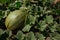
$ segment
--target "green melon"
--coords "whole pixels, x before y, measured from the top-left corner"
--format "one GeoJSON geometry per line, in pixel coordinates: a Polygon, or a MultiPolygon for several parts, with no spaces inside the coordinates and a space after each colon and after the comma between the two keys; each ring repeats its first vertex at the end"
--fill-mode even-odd
{"type": "Polygon", "coordinates": [[[12,12],[10,12],[10,13],[7,17],[5,21],[6,28],[10,30],[13,30],[19,27],[19,26],[25,19],[28,13],[24,12],[20,10],[16,10],[12,12]]]}

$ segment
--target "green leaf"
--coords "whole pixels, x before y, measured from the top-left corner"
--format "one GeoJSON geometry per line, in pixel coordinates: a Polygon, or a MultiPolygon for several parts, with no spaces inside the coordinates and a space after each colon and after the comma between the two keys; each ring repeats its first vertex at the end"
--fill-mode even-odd
{"type": "Polygon", "coordinates": [[[52,32],[50,36],[52,40],[60,40],[60,34],[56,32],[53,33],[52,32]]]}
{"type": "Polygon", "coordinates": [[[30,24],[35,24],[36,18],[37,17],[31,15],[29,16],[30,24]]]}
{"type": "Polygon", "coordinates": [[[53,22],[53,17],[54,16],[50,15],[45,17],[47,18],[45,19],[48,24],[54,23],[53,22]]]}
{"type": "Polygon", "coordinates": [[[3,32],[6,32],[9,36],[10,38],[12,35],[12,31],[10,30],[6,30],[3,32]]]}
{"type": "Polygon", "coordinates": [[[36,39],[33,32],[29,32],[27,38],[27,40],[36,40],[36,39]]]}
{"type": "Polygon", "coordinates": [[[55,11],[59,16],[60,14],[60,9],[56,9],[55,11]]]}
{"type": "Polygon", "coordinates": [[[1,28],[0,30],[0,34],[1,36],[4,32],[1,28]]]}
{"type": "Polygon", "coordinates": [[[58,31],[60,32],[60,24],[58,24],[57,28],[56,26],[57,30],[58,31]]]}
{"type": "Polygon", "coordinates": [[[53,25],[49,26],[49,27],[51,31],[52,32],[54,32],[58,30],[56,29],[58,26],[59,25],[55,22],[53,25]]]}
{"type": "Polygon", "coordinates": [[[6,40],[7,37],[9,37],[9,34],[4,31],[3,34],[0,35],[0,40],[6,40]]]}
{"type": "Polygon", "coordinates": [[[30,32],[29,31],[32,26],[28,24],[22,29],[22,31],[26,32],[30,32]]]}
{"type": "Polygon", "coordinates": [[[45,40],[45,37],[41,34],[40,33],[36,33],[36,35],[35,35],[37,39],[38,40],[45,40]]]}
{"type": "Polygon", "coordinates": [[[22,3],[20,2],[16,2],[15,5],[16,8],[20,8],[22,5],[22,3]]]}
{"type": "Polygon", "coordinates": [[[16,35],[16,38],[20,40],[23,40],[25,35],[24,35],[22,31],[18,31],[16,35]]]}
{"type": "Polygon", "coordinates": [[[40,21],[39,23],[40,27],[37,28],[41,31],[44,31],[46,29],[47,25],[45,21],[40,21]]]}
{"type": "Polygon", "coordinates": [[[25,6],[30,3],[30,0],[23,0],[23,5],[25,6]]]}
{"type": "Polygon", "coordinates": [[[52,12],[51,10],[48,10],[44,13],[49,14],[53,13],[52,12]]]}
{"type": "Polygon", "coordinates": [[[0,0],[0,3],[6,3],[12,1],[10,0],[0,0]]]}
{"type": "Polygon", "coordinates": [[[2,10],[0,10],[0,20],[3,18],[4,14],[2,10]]]}

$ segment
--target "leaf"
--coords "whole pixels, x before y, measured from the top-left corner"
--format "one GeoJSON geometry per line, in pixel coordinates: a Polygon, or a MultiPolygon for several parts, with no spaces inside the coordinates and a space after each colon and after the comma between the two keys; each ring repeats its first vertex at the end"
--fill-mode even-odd
{"type": "Polygon", "coordinates": [[[0,30],[0,34],[1,36],[4,32],[1,28],[0,30]]]}
{"type": "Polygon", "coordinates": [[[29,32],[27,38],[27,40],[36,40],[36,39],[33,32],[29,32]]]}
{"type": "Polygon", "coordinates": [[[3,18],[6,18],[10,12],[11,11],[8,10],[4,11],[3,15],[4,14],[3,18]]]}
{"type": "Polygon", "coordinates": [[[22,2],[23,2],[23,0],[17,0],[15,1],[22,2]]]}
{"type": "Polygon", "coordinates": [[[40,27],[37,28],[41,31],[44,31],[46,29],[47,25],[45,21],[40,21],[39,23],[40,27]]]}
{"type": "Polygon", "coordinates": [[[60,32],[60,24],[58,24],[57,28],[56,26],[57,30],[58,31],[60,32]]]}
{"type": "Polygon", "coordinates": [[[60,34],[56,32],[53,33],[52,32],[50,36],[52,40],[60,40],[60,34]]]}
{"type": "Polygon", "coordinates": [[[25,6],[30,3],[30,0],[23,0],[23,5],[25,5],[25,6]]]}
{"type": "Polygon", "coordinates": [[[35,35],[38,40],[45,40],[45,38],[42,34],[38,33],[35,34],[37,35],[35,35]]]}
{"type": "Polygon", "coordinates": [[[49,26],[49,27],[51,31],[52,32],[54,32],[58,30],[56,29],[58,26],[58,24],[54,23],[53,25],[49,26]]]}
{"type": "Polygon", "coordinates": [[[0,40],[6,40],[6,39],[9,35],[5,32],[0,36],[0,40]]]}
{"type": "Polygon", "coordinates": [[[12,1],[10,0],[0,0],[0,3],[4,3],[2,4],[12,1]]]}
{"type": "Polygon", "coordinates": [[[6,30],[3,32],[6,32],[9,36],[10,38],[12,35],[12,31],[10,30],[6,30]]]}
{"type": "Polygon", "coordinates": [[[53,40],[49,37],[47,37],[46,40],[53,40]]]}
{"type": "Polygon", "coordinates": [[[59,16],[60,14],[60,9],[56,9],[55,11],[59,16]]]}
{"type": "Polygon", "coordinates": [[[47,18],[45,19],[48,24],[54,23],[53,22],[53,17],[54,16],[50,15],[45,17],[47,18]]]}
{"type": "Polygon", "coordinates": [[[44,13],[49,14],[53,13],[52,12],[51,10],[48,10],[44,13]]]}
{"type": "Polygon", "coordinates": [[[30,32],[29,31],[32,26],[28,24],[22,29],[22,31],[26,32],[30,32]]]}
{"type": "Polygon", "coordinates": [[[2,19],[4,15],[3,11],[0,10],[0,21],[2,19]]]}
{"type": "Polygon", "coordinates": [[[22,5],[22,3],[20,2],[16,2],[15,5],[16,8],[20,8],[22,5]]]}
{"type": "Polygon", "coordinates": [[[16,35],[16,38],[20,40],[23,40],[25,35],[24,35],[22,31],[18,31],[16,35]]]}
{"type": "Polygon", "coordinates": [[[31,15],[29,16],[30,24],[34,24],[36,20],[36,17],[31,15]]]}

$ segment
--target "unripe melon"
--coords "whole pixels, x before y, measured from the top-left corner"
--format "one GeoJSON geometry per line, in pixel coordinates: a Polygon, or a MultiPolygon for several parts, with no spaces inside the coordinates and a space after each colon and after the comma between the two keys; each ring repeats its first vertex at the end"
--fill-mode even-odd
{"type": "MultiPolygon", "coordinates": [[[[12,12],[10,12],[10,13],[7,17],[5,21],[6,28],[12,30],[13,30],[19,27],[22,22],[26,20],[25,19],[28,13],[24,12],[20,10],[16,10],[12,12]]],[[[22,23],[22,25],[23,25],[23,24],[22,23]]]]}

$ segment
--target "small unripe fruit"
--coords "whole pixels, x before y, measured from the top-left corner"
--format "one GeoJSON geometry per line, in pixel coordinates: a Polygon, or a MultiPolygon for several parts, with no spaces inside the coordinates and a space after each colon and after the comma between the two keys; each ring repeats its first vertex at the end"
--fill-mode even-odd
{"type": "Polygon", "coordinates": [[[16,10],[12,12],[7,16],[7,17],[5,21],[6,28],[12,30],[13,30],[19,27],[19,26],[25,19],[28,13],[24,12],[20,10],[16,10]]]}

